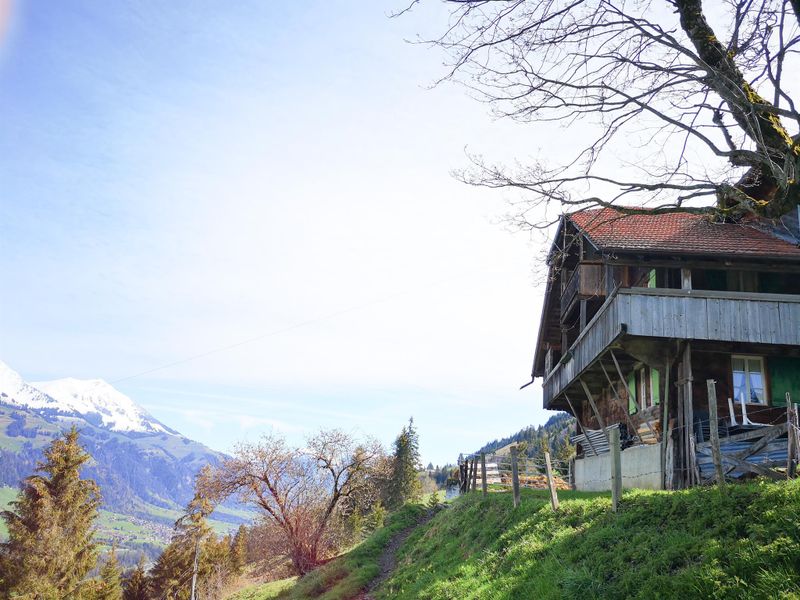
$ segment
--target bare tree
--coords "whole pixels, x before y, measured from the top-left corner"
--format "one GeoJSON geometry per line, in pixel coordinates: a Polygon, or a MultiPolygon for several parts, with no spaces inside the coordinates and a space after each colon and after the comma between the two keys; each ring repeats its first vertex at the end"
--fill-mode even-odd
{"type": "Polygon", "coordinates": [[[217,502],[234,495],[260,509],[270,534],[267,538],[273,543],[270,551],[288,557],[297,573],[304,574],[317,566],[339,548],[341,542],[335,523],[343,505],[360,497],[370,497],[380,478],[379,466],[383,463],[384,451],[376,441],[357,442],[351,435],[339,430],[320,431],[309,439],[306,448],[291,448],[281,436],[266,435],[257,443],[239,445],[233,458],[224,461],[219,467],[207,469],[199,476],[197,485],[201,493],[217,502]]]}
{"type": "Polygon", "coordinates": [[[442,36],[427,42],[447,51],[449,69],[443,79],[460,82],[502,116],[524,122],[556,121],[581,134],[572,160],[556,165],[543,161],[513,168],[493,165],[472,154],[472,167],[459,175],[473,185],[524,190],[516,218],[521,226],[540,227],[549,223],[542,210],[552,203],[560,210],[636,203],[659,211],[692,210],[738,217],[749,213],[775,218],[800,203],[800,116],[790,86],[799,86],[800,0],[717,0],[704,6],[701,0],[440,0],[452,5],[450,25],[442,36]],[[636,165],[626,164],[624,177],[610,159],[612,153],[634,154],[636,165]]]}

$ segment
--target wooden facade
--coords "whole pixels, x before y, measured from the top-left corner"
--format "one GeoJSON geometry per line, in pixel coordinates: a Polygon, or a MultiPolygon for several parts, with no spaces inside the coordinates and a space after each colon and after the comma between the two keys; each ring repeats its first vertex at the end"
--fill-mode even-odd
{"type": "MultiPolygon", "coordinates": [[[[786,256],[761,256],[755,251],[736,256],[704,251],[702,240],[690,256],[662,252],[647,240],[638,248],[609,251],[588,232],[564,217],[550,256],[550,274],[532,375],[543,379],[543,407],[570,412],[578,418],[578,434],[619,425],[624,445],[660,444],[664,488],[676,488],[700,483],[707,477],[710,422],[707,380],[715,381],[716,428],[725,436],[748,436],[748,429],[786,421],[786,401],[800,402],[800,254],[787,244],[786,256]]],[[[748,231],[731,224],[733,234],[746,245],[748,231]]],[[[579,450],[592,440],[579,434],[579,450]]],[[[771,440],[770,453],[781,440],[771,440]]],[[[599,454],[587,447],[587,455],[599,454]]],[[[764,246],[762,231],[757,241],[764,246]]]]}

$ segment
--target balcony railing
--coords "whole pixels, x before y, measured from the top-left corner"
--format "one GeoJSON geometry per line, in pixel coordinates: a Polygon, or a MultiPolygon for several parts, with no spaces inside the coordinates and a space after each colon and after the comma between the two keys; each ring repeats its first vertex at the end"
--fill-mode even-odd
{"type": "Polygon", "coordinates": [[[762,293],[643,288],[621,288],[612,294],[579,335],[558,364],[546,375],[543,385],[544,404],[545,408],[592,365],[605,350],[620,337],[627,336],[673,339],[684,339],[800,346],[800,296],[762,293]]]}

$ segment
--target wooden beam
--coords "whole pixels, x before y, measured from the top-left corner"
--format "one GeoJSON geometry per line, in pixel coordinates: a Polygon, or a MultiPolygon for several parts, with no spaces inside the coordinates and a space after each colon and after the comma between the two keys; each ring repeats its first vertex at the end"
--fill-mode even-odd
{"type": "Polygon", "coordinates": [[[738,468],[768,477],[775,480],[781,480],[785,478],[785,475],[771,469],[730,456],[731,455],[725,456],[724,454],[723,459],[734,463],[733,467],[728,470],[732,471],[738,468]]]}
{"type": "Polygon", "coordinates": [[[720,445],[718,426],[719,424],[717,410],[717,401],[715,385],[716,382],[712,379],[707,379],[707,384],[709,415],[709,421],[712,455],[716,476],[717,483],[720,487],[724,487],[725,479],[721,458],[720,445]]]}
{"type": "Polygon", "coordinates": [[[578,379],[585,393],[599,425],[603,431],[607,439],[610,443],[609,433],[601,416],[590,391],[583,379],[578,379]]]}
{"type": "Polygon", "coordinates": [[[576,421],[581,428],[584,433],[587,443],[595,456],[599,456],[591,441],[586,433],[586,429],[582,424],[579,417],[578,413],[575,409],[566,393],[563,393],[564,397],[566,400],[576,419],[576,421]]]}
{"type": "Polygon", "coordinates": [[[485,453],[482,452],[480,455],[481,469],[481,480],[483,496],[486,497],[488,494],[487,473],[486,466],[486,458],[485,453]]]}
{"type": "Polygon", "coordinates": [[[512,477],[512,482],[513,500],[514,508],[518,507],[520,502],[520,490],[518,466],[517,447],[515,446],[511,446],[510,451],[511,455],[512,477]]]}
{"type": "Polygon", "coordinates": [[[611,461],[611,480],[612,502],[612,508],[613,512],[617,512],[619,503],[622,493],[621,453],[620,438],[619,428],[615,428],[611,430],[610,443],[610,450],[609,457],[611,461]]]}
{"type": "MultiPolygon", "coordinates": [[[[609,349],[609,353],[611,356],[613,361],[619,377],[624,386],[627,381],[623,373],[619,363],[613,351],[613,349],[609,349]]],[[[632,398],[637,408],[637,412],[641,412],[643,410],[641,405],[636,398],[635,393],[632,398]]]]}
{"type": "Polygon", "coordinates": [[[551,460],[549,451],[545,451],[546,473],[549,491],[550,492],[551,504],[553,511],[557,511],[559,507],[559,502],[552,472],[551,460]]]}
{"type": "Polygon", "coordinates": [[[628,406],[625,406],[618,394],[617,390],[602,361],[601,357],[598,362],[610,386],[614,398],[617,405],[624,413],[629,426],[630,426],[632,434],[634,434],[642,441],[638,433],[638,429],[633,422],[630,416],[628,406]]]}
{"type": "MultiPolygon", "coordinates": [[[[753,430],[727,437],[720,441],[723,443],[730,443],[749,440],[750,439],[758,438],[765,435],[764,430],[774,427],[783,430],[777,435],[781,435],[786,429],[788,424],[785,423],[772,426],[766,425],[753,430]]],[[[710,442],[704,442],[699,444],[698,443],[698,448],[710,448],[710,442]]]]}
{"type": "MultiPolygon", "coordinates": [[[[665,377],[664,394],[662,402],[662,415],[661,438],[660,460],[663,478],[664,476],[664,484],[666,480],[666,461],[667,443],[669,432],[669,400],[670,380],[671,362],[668,357],[665,363],[665,377]]],[[[666,490],[666,483],[664,487],[666,490]]]]}
{"type": "MultiPolygon", "coordinates": [[[[735,453],[722,456],[724,460],[740,461],[748,457],[756,454],[765,448],[768,444],[782,435],[788,430],[787,422],[779,425],[769,426],[770,431],[764,435],[760,440],[747,448],[735,453]]],[[[729,467],[726,473],[733,471],[735,467],[729,467]]]]}

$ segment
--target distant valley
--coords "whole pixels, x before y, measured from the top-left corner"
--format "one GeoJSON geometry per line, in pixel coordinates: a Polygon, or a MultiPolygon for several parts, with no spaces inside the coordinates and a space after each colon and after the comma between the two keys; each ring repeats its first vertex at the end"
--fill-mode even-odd
{"type": "MultiPolygon", "coordinates": [[[[156,419],[131,399],[101,380],[64,379],[47,382],[29,383],[9,367],[0,362],[0,507],[13,500],[18,482],[32,473],[44,447],[64,430],[74,425],[79,428],[82,444],[93,458],[83,476],[93,478],[102,488],[103,510],[97,536],[106,543],[115,542],[122,551],[144,551],[152,557],[168,540],[173,523],[192,496],[194,476],[204,464],[218,464],[223,455],[182,435],[156,419]]],[[[250,519],[247,513],[236,508],[222,506],[215,513],[214,528],[224,531],[250,519]]]]}

